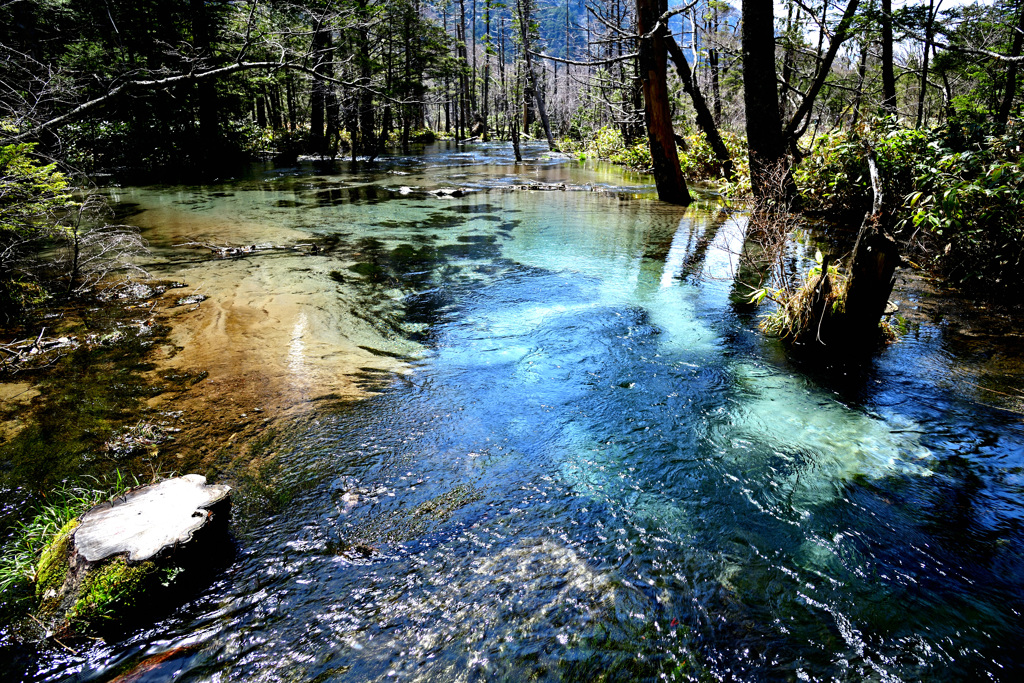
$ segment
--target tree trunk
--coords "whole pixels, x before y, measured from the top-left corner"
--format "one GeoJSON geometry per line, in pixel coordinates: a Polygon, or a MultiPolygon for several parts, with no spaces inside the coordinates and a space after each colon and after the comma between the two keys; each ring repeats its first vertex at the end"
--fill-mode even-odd
{"type": "Polygon", "coordinates": [[[487,1],[484,7],[485,39],[485,51],[483,72],[482,95],[482,116],[485,123],[485,128],[483,141],[487,142],[490,138],[489,132],[490,126],[489,88],[490,80],[490,59],[493,53],[491,29],[491,3],[487,1]]]}
{"type": "Polygon", "coordinates": [[[861,356],[875,348],[880,336],[879,324],[885,312],[895,279],[895,271],[900,262],[899,246],[886,229],[887,218],[883,206],[881,182],[873,151],[869,151],[868,160],[874,196],[872,209],[865,215],[849,265],[845,290],[838,293],[843,305],[837,308],[831,299],[832,285],[827,275],[830,257],[826,257],[822,265],[822,277],[817,281],[802,328],[795,331],[792,340],[794,344],[814,353],[825,351],[830,359],[843,359],[850,356],[861,356]]]}
{"type": "Polygon", "coordinates": [[[288,119],[288,128],[291,132],[295,132],[298,122],[297,108],[294,84],[294,78],[292,73],[288,73],[285,78],[288,119]]]}
{"type": "Polygon", "coordinates": [[[464,139],[469,125],[470,90],[468,49],[466,35],[466,13],[464,0],[459,0],[460,17],[457,28],[457,46],[460,63],[459,68],[459,101],[458,114],[459,122],[458,127],[460,139],[464,139]]]}
{"type": "Polygon", "coordinates": [[[685,55],[672,36],[668,35],[665,40],[668,49],[683,84],[684,89],[690,96],[696,112],[696,122],[707,138],[717,159],[722,165],[722,171],[725,178],[730,181],[734,180],[733,162],[716,125],[715,120],[699,87],[692,77],[691,71],[685,55]]]}
{"type": "Polygon", "coordinates": [[[882,72],[883,98],[882,105],[886,112],[893,116],[897,115],[893,51],[893,37],[891,0],[882,0],[882,14],[881,18],[882,38],[882,62],[881,66],[882,72]]]}
{"type": "Polygon", "coordinates": [[[151,609],[158,594],[185,582],[184,577],[210,571],[211,559],[224,559],[227,542],[230,486],[207,484],[204,476],[191,474],[128,491],[111,502],[98,505],[66,525],[43,551],[36,569],[36,593],[39,601],[37,622],[46,624],[51,632],[59,637],[81,628],[113,626],[139,613],[140,608],[151,609]],[[169,585],[162,570],[176,566],[184,576],[169,585]],[[104,586],[105,590],[95,590],[96,585],[104,586]]]}
{"type": "Polygon", "coordinates": [[[770,198],[777,183],[772,182],[773,175],[784,171],[786,164],[786,145],[783,137],[775,68],[775,50],[773,0],[742,0],[742,45],[744,96],[752,191],[756,198],[770,198]]]}
{"type": "Polygon", "coordinates": [[[358,152],[362,154],[373,154],[377,141],[375,134],[375,119],[373,99],[373,94],[369,87],[372,76],[372,66],[370,54],[370,44],[369,25],[370,19],[366,0],[358,0],[358,19],[360,23],[358,31],[357,62],[359,66],[360,81],[363,86],[359,94],[359,133],[358,140],[353,139],[353,160],[358,152]]]}
{"type": "MultiPolygon", "coordinates": [[[[199,146],[196,157],[204,165],[216,157],[216,149],[220,146],[219,133],[219,116],[216,83],[211,80],[197,82],[196,89],[199,126],[199,133],[197,140],[199,146]]],[[[212,57],[212,40],[213,20],[208,11],[205,3],[200,0],[189,0],[193,25],[193,36],[195,47],[201,58],[205,60],[212,57]]]]}
{"type": "Polygon", "coordinates": [[[886,217],[883,207],[882,185],[873,152],[869,152],[868,160],[874,196],[872,212],[866,216],[853,251],[847,288],[843,326],[840,333],[844,339],[862,339],[866,336],[877,338],[879,323],[884,313],[894,285],[896,269],[900,261],[898,245],[886,230],[886,217]]]}
{"type": "Polygon", "coordinates": [[[327,83],[323,80],[323,62],[327,59],[326,54],[329,47],[329,35],[323,26],[318,26],[313,34],[312,45],[314,71],[317,75],[313,79],[310,97],[310,151],[319,154],[325,153],[326,141],[324,134],[326,107],[327,83]]]}
{"type": "Polygon", "coordinates": [[[915,127],[920,129],[924,122],[924,107],[928,83],[927,79],[935,16],[935,5],[934,0],[929,0],[928,20],[926,26],[921,77],[918,98],[916,121],[915,127]]]}
{"type": "Polygon", "coordinates": [[[865,39],[862,44],[861,48],[861,52],[858,64],[858,83],[853,104],[852,127],[856,126],[861,114],[861,107],[863,99],[863,92],[867,66],[867,62],[869,51],[869,42],[865,39]]]}
{"type": "Polygon", "coordinates": [[[256,125],[261,131],[267,127],[267,121],[265,96],[262,91],[255,95],[256,125]]]}
{"type": "Polygon", "coordinates": [[[554,150],[555,146],[546,109],[544,97],[534,70],[529,37],[528,24],[532,14],[528,5],[529,0],[518,0],[520,26],[526,70],[537,106],[537,110],[541,120],[550,150],[554,150]]]}
{"type": "MultiPolygon", "coordinates": [[[[793,22],[794,4],[789,1],[787,12],[786,30],[784,35],[785,43],[781,81],[780,100],[779,106],[781,119],[785,119],[787,110],[787,99],[793,72],[793,68],[795,57],[795,42],[792,35],[794,31],[793,22]]],[[[819,39],[819,53],[821,43],[819,39]]],[[[799,21],[799,12],[797,18],[799,21]]]]}
{"type": "MultiPolygon", "coordinates": [[[[1006,79],[1006,86],[1002,102],[996,117],[996,124],[1001,128],[1005,128],[1012,108],[1012,104],[1017,91],[1018,69],[1018,62],[1012,61],[1008,64],[1006,79]]],[[[1024,47],[1024,3],[1018,8],[1018,20],[1012,43],[1010,57],[1019,57],[1024,47]]]]}
{"type": "Polygon", "coordinates": [[[667,0],[637,0],[638,31],[641,35],[639,57],[639,65],[645,103],[644,112],[654,173],[659,199],[673,204],[688,205],[692,200],[681,171],[675,140],[667,82],[667,28],[662,24],[655,29],[658,17],[666,11],[667,0]]]}
{"type": "MultiPolygon", "coordinates": [[[[721,102],[720,81],[719,50],[714,47],[709,49],[708,55],[711,77],[714,114],[714,122],[716,126],[721,126],[722,110],[721,102]]],[[[719,25],[718,4],[713,5],[712,25],[716,43],[718,39],[719,25]]]]}

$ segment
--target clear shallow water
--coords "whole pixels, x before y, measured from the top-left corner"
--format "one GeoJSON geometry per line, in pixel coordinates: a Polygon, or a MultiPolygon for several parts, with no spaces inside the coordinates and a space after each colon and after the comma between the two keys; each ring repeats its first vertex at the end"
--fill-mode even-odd
{"type": "Polygon", "coordinates": [[[277,443],[281,473],[274,483],[292,499],[268,518],[238,518],[239,556],[202,595],[153,627],[75,658],[56,651],[34,660],[28,677],[103,681],[151,655],[185,647],[138,680],[179,680],[655,680],[1016,680],[1023,667],[1021,528],[1024,436],[1019,415],[980,404],[940,326],[925,322],[867,367],[826,375],[805,375],[753,331],[757,319],[736,316],[728,302],[732,258],[745,218],[706,199],[685,210],[627,197],[649,191],[611,174],[551,161],[514,169],[487,147],[475,152],[447,152],[338,175],[285,173],[208,190],[142,190],[131,196],[144,207],[180,217],[171,234],[148,222],[149,240],[166,251],[188,233],[188,217],[218,212],[262,228],[270,239],[337,234],[341,245],[318,261],[289,262],[265,277],[271,289],[290,276],[321,283],[297,305],[329,312],[288,329],[289,339],[317,341],[354,306],[362,307],[367,344],[402,356],[403,369],[379,383],[382,392],[356,404],[321,411],[277,443]],[[577,183],[597,190],[510,192],[501,186],[526,181],[577,183]],[[418,190],[458,185],[479,190],[461,198],[424,198],[418,190]]]}

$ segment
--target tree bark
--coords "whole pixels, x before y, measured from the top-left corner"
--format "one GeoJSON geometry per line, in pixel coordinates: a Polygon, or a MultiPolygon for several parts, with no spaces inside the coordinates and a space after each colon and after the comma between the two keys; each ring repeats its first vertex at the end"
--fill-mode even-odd
{"type": "Polygon", "coordinates": [[[323,79],[324,71],[324,62],[327,58],[325,53],[329,48],[329,34],[322,26],[318,26],[313,34],[312,48],[315,77],[314,75],[310,97],[310,151],[321,155],[326,150],[326,139],[324,135],[326,108],[327,82],[323,79]]]}
{"type": "Polygon", "coordinates": [[[930,0],[929,4],[928,17],[925,32],[925,38],[921,76],[918,98],[916,121],[915,127],[920,129],[924,122],[924,107],[928,83],[927,78],[928,74],[929,62],[936,12],[934,0],[930,0]]]}
{"type": "Polygon", "coordinates": [[[861,47],[861,52],[858,64],[858,81],[853,105],[852,126],[856,127],[861,114],[861,109],[863,98],[863,91],[866,74],[869,49],[869,43],[865,39],[861,47]]]}
{"type": "Polygon", "coordinates": [[[900,261],[898,245],[886,229],[886,220],[883,205],[882,186],[873,151],[869,151],[868,160],[873,190],[873,204],[871,213],[865,217],[861,230],[854,248],[850,266],[843,321],[839,334],[844,340],[861,339],[872,334],[877,338],[879,323],[884,313],[894,285],[896,269],[900,261]]]}
{"type": "Polygon", "coordinates": [[[546,109],[544,97],[534,70],[529,39],[528,23],[532,14],[528,5],[529,0],[518,0],[518,5],[522,43],[526,69],[541,120],[550,150],[554,150],[555,146],[546,109]]]}
{"type": "MultiPolygon", "coordinates": [[[[1001,129],[1006,127],[1012,107],[1012,103],[1017,91],[1018,69],[1018,62],[1012,61],[1008,64],[1006,79],[1006,86],[1003,99],[996,117],[996,123],[1001,129]]],[[[1024,47],[1024,3],[1018,8],[1018,19],[1011,47],[1011,57],[1019,57],[1024,47]]]]}
{"type": "MultiPolygon", "coordinates": [[[[719,50],[715,47],[711,47],[708,52],[708,57],[711,75],[712,92],[714,111],[714,121],[716,126],[720,126],[722,114],[720,83],[720,63],[719,50]]],[[[713,30],[715,37],[716,45],[718,40],[719,26],[718,6],[716,3],[713,7],[713,30]]]]}
{"type": "Polygon", "coordinates": [[[774,184],[770,180],[773,175],[786,165],[786,145],[783,136],[775,68],[775,46],[773,0],[742,0],[742,49],[744,85],[744,99],[752,190],[755,197],[762,199],[772,198],[774,184]]]}
{"type": "Polygon", "coordinates": [[[659,197],[663,201],[687,206],[692,200],[681,171],[672,123],[667,80],[667,27],[662,23],[655,28],[658,17],[667,10],[667,0],[637,0],[637,15],[640,38],[639,69],[643,87],[645,119],[656,185],[659,197]]]}
{"type": "MultiPolygon", "coordinates": [[[[217,90],[213,81],[198,81],[196,87],[199,128],[198,147],[196,156],[204,165],[216,157],[216,149],[219,145],[219,118],[217,90]]],[[[206,4],[200,0],[189,0],[192,19],[194,46],[204,60],[212,57],[212,38],[213,20],[208,11],[206,4]]]]}
{"type": "Polygon", "coordinates": [[[39,621],[46,624],[53,633],[61,635],[72,633],[72,625],[98,628],[119,623],[144,606],[150,608],[155,598],[168,584],[161,585],[159,568],[177,567],[191,573],[209,571],[211,559],[224,554],[230,506],[230,486],[207,484],[204,476],[191,474],[125,492],[112,502],[98,505],[67,525],[43,551],[36,570],[39,621]],[[107,588],[101,591],[93,590],[97,581],[107,588]]]}
{"type": "Polygon", "coordinates": [[[882,0],[882,14],[881,18],[882,38],[882,62],[881,66],[882,72],[883,98],[882,106],[885,111],[894,117],[897,113],[894,69],[893,60],[893,37],[891,0],[882,0]]]}

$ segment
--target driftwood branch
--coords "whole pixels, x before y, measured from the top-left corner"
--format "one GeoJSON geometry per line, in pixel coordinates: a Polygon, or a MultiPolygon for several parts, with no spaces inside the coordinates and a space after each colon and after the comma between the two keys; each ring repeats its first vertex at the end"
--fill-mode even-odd
{"type": "Polygon", "coordinates": [[[184,247],[203,248],[222,258],[242,256],[263,252],[276,251],[294,251],[307,248],[314,254],[317,250],[317,245],[310,243],[303,243],[292,245],[276,245],[267,243],[236,246],[228,245],[221,245],[204,242],[194,242],[177,243],[171,246],[178,247],[184,247]]]}

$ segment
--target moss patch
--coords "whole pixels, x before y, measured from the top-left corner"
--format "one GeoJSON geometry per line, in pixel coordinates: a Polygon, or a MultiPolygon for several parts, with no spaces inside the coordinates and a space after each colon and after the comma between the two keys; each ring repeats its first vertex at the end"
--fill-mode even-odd
{"type": "Polygon", "coordinates": [[[355,546],[366,545],[370,547],[377,543],[401,543],[424,537],[446,522],[458,510],[482,498],[481,492],[470,484],[462,484],[433,498],[423,502],[410,510],[397,510],[387,513],[372,516],[358,527],[352,541],[355,546]]]}
{"type": "Polygon", "coordinates": [[[88,621],[101,618],[114,618],[116,610],[133,607],[137,598],[147,584],[147,580],[156,573],[157,568],[154,562],[149,561],[138,564],[130,564],[123,558],[118,558],[92,571],[83,584],[80,597],[68,611],[67,616],[68,620],[88,621]]]}
{"type": "Polygon", "coordinates": [[[36,597],[44,601],[54,598],[65,580],[69,569],[69,557],[72,532],[76,529],[79,524],[78,518],[74,518],[64,525],[42,551],[36,570],[36,597]]]}

